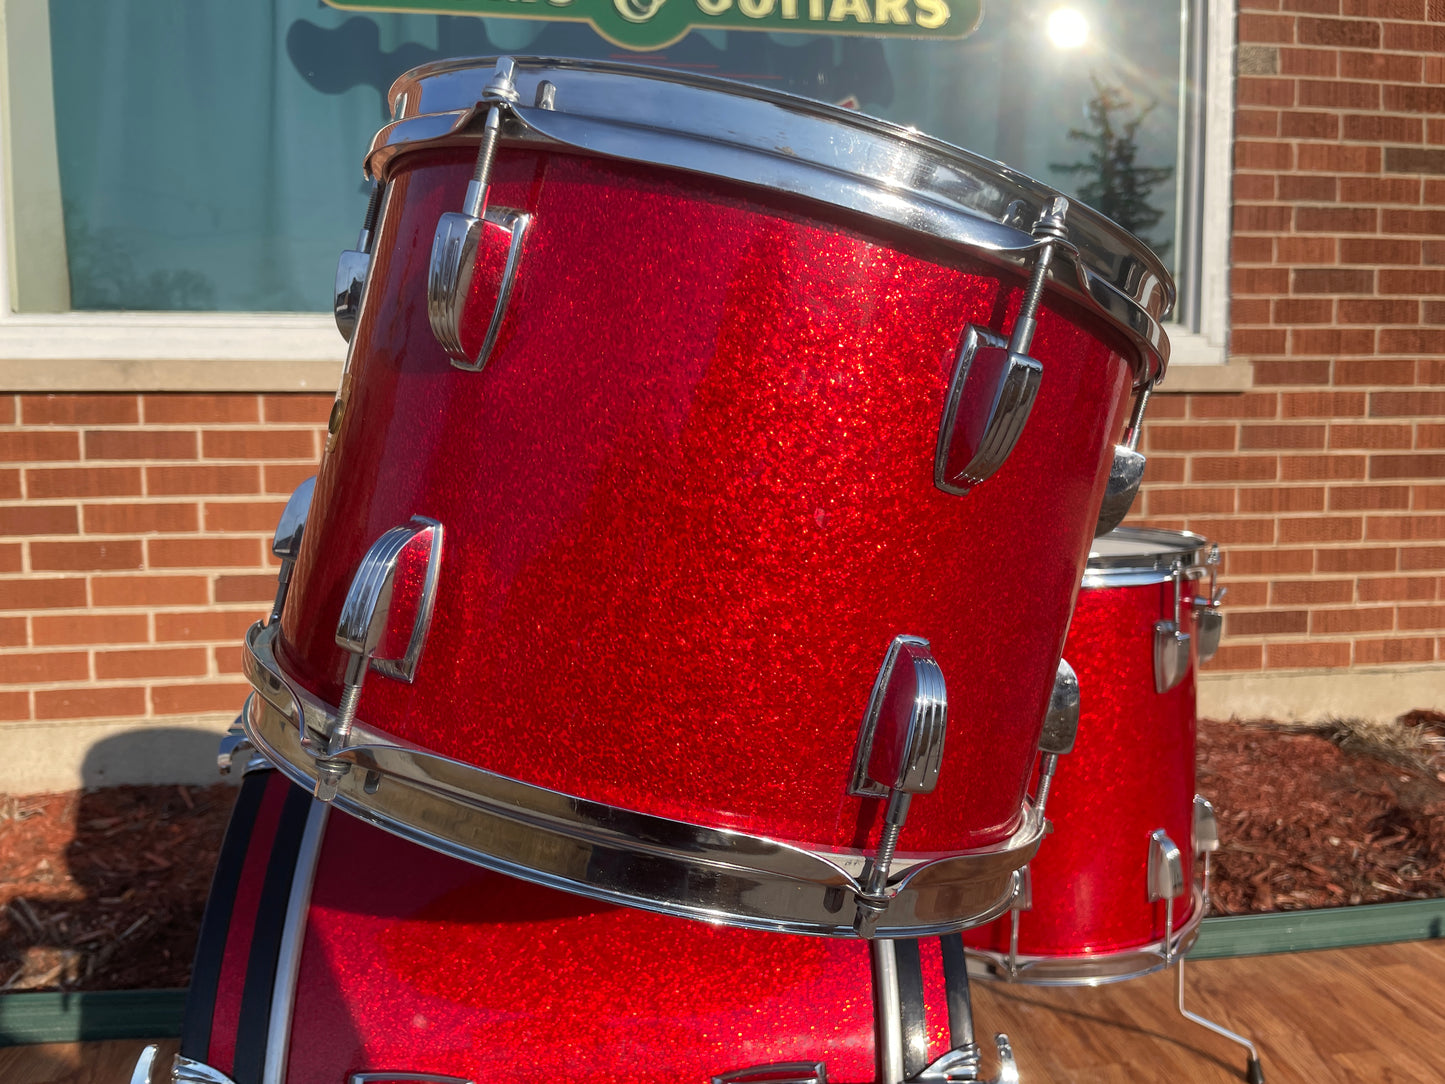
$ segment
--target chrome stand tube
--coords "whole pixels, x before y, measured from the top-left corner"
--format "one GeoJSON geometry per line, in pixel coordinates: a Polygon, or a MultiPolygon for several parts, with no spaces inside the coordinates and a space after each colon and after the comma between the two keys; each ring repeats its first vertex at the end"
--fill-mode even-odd
{"type": "Polygon", "coordinates": [[[1185,960],[1181,955],[1176,964],[1176,987],[1178,1011],[1185,1019],[1245,1048],[1248,1052],[1245,1078],[1249,1084],[1264,1084],[1264,1076],[1258,1050],[1252,1041],[1220,1025],[1187,1010],[1184,1006],[1185,960]]]}
{"type": "Polygon", "coordinates": [[[901,999],[895,941],[874,938],[870,943],[875,1029],[875,1067],[878,1084],[901,1084],[904,1080],[904,1065],[901,999]]]}

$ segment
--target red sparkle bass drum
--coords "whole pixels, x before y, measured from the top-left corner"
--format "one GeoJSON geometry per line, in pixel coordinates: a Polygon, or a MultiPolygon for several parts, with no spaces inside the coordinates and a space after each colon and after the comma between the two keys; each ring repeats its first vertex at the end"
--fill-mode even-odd
{"type": "Polygon", "coordinates": [[[1122,228],[993,162],[855,113],[719,80],[621,65],[524,59],[435,63],[402,77],[390,93],[397,120],[380,133],[366,162],[379,192],[358,248],[344,258],[336,298],[351,350],[280,619],[247,636],[248,732],[270,759],[320,796],[397,833],[493,869],[606,900],[756,928],[843,936],[940,933],[999,913],[1043,830],[1024,797],[1075,591],[1117,463],[1138,461],[1131,438],[1168,350],[1159,322],[1174,287],[1160,262],[1122,228]]]}
{"type": "MultiPolygon", "coordinates": [[[[272,770],[248,772],[223,848],[197,951],[177,1061],[170,1074],[151,1064],[149,1079],[242,1084],[482,1084],[530,1084],[543,1080],[615,1084],[741,1084],[874,1079],[874,1022],[868,946],[861,943],[713,926],[641,910],[611,906],[517,880],[433,852],[340,814],[272,770]]],[[[955,935],[898,944],[901,1030],[910,1078],[954,1045],[948,995],[967,979],[963,947],[955,935]]]]}
{"type": "Polygon", "coordinates": [[[1194,793],[1196,766],[1196,667],[1215,652],[1222,626],[1213,576],[1219,552],[1198,535],[1154,529],[1121,528],[1098,540],[1091,552],[1064,653],[1078,674],[1082,704],[1077,740],[1053,782],[1046,812],[1056,827],[1025,870],[1024,887],[1009,917],[965,933],[965,943],[994,976],[1041,985],[1098,985],[1167,967],[1192,944],[1205,909],[1207,879],[1198,878],[1195,859],[1217,845],[1212,808],[1194,793]]]}

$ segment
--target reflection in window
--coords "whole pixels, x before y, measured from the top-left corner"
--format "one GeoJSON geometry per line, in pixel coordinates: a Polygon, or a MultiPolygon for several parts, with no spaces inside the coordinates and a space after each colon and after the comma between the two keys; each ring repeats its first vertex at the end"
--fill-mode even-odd
{"type": "Polygon", "coordinates": [[[699,30],[660,52],[629,55],[581,24],[413,15],[362,16],[307,0],[262,0],[228,5],[181,0],[51,0],[52,61],[58,150],[73,307],[80,309],[328,311],[336,254],[353,241],[365,207],[360,157],[385,116],[384,91],[401,71],[439,57],[507,52],[637,61],[719,74],[826,101],[849,104],[1014,166],[1070,193],[1111,182],[1090,162],[1102,146],[1097,107],[1102,93],[1118,103],[1107,117],[1139,171],[1133,181],[1154,181],[1135,193],[1155,215],[1142,232],[1161,249],[1173,234],[1179,134],[1180,9],[1157,1],[987,3],[980,30],[960,43],[699,30]]]}

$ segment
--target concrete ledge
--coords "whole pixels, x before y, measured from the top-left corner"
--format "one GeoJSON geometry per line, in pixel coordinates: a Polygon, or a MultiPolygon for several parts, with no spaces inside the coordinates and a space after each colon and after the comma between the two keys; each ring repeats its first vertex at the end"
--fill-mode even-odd
{"type": "Polygon", "coordinates": [[[1389,721],[1415,708],[1445,709],[1445,665],[1369,669],[1288,671],[1261,673],[1201,673],[1198,685],[1198,713],[1204,718],[1269,718],[1282,721],[1315,722],[1327,716],[1347,716],[1389,721]]]}
{"type": "Polygon", "coordinates": [[[0,726],[0,793],[20,794],[47,793],[114,785],[211,784],[222,780],[215,762],[218,741],[235,717],[231,713],[143,721],[58,723],[14,723],[0,726]]]}

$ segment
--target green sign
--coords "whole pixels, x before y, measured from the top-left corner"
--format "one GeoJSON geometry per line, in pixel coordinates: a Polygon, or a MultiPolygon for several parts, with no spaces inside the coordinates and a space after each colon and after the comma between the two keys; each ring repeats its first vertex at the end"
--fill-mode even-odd
{"type": "Polygon", "coordinates": [[[976,29],[982,16],[982,0],[325,0],[331,6],[345,9],[588,22],[606,40],[630,50],[651,50],[675,43],[693,29],[747,30],[925,38],[961,39],[976,29]]]}

